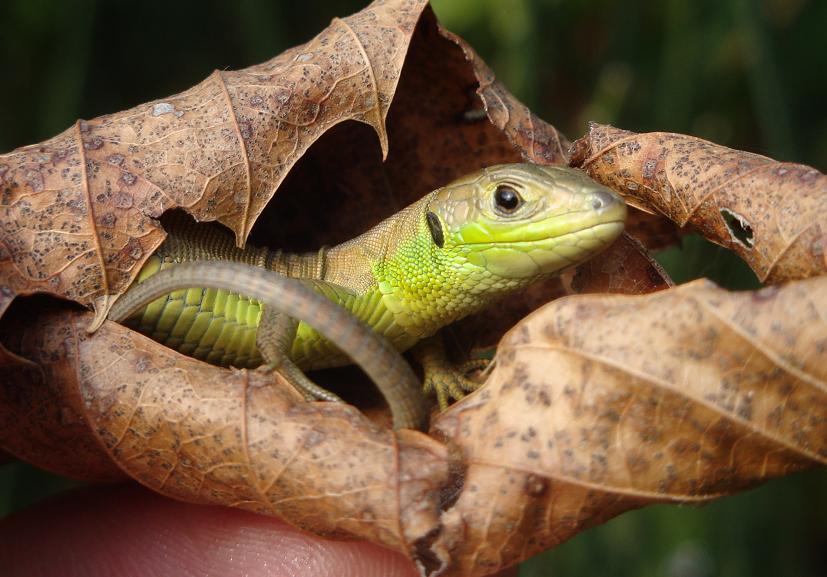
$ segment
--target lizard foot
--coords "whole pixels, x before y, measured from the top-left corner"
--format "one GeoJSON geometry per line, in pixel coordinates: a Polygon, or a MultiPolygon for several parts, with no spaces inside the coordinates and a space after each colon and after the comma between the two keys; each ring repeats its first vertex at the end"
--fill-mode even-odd
{"type": "Polygon", "coordinates": [[[448,359],[441,341],[438,337],[433,337],[421,343],[415,348],[414,353],[421,364],[424,372],[423,389],[426,394],[435,393],[440,409],[444,410],[454,401],[462,399],[467,394],[474,391],[483,383],[469,376],[476,371],[484,370],[491,362],[485,359],[472,359],[455,367],[448,359]]]}
{"type": "Polygon", "coordinates": [[[344,402],[340,397],[318,385],[308,378],[302,370],[298,368],[288,356],[291,344],[295,338],[299,321],[265,306],[262,310],[262,315],[256,337],[256,343],[261,353],[264,363],[259,369],[269,372],[277,371],[310,401],[320,400],[338,402],[344,402]]]}
{"type": "Polygon", "coordinates": [[[453,402],[461,399],[467,394],[476,390],[482,385],[484,381],[478,381],[468,376],[471,373],[485,367],[489,361],[470,361],[457,366],[425,367],[425,373],[423,387],[426,394],[435,393],[440,409],[444,410],[453,402]]]}
{"type": "Polygon", "coordinates": [[[258,370],[268,373],[274,372],[278,372],[295,388],[302,393],[307,401],[321,401],[344,402],[338,395],[320,386],[307,377],[293,362],[286,358],[282,358],[275,362],[266,363],[260,366],[258,370]]]}

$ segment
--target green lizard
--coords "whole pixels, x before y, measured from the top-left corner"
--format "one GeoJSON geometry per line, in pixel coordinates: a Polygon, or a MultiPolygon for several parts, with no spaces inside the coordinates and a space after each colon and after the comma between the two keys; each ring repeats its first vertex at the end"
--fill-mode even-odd
{"type": "MultiPolygon", "coordinates": [[[[166,225],[168,238],[140,270],[139,284],[163,269],[173,269],[188,261],[234,261],[269,269],[301,281],[340,305],[390,341],[401,352],[449,324],[480,309],[501,296],[584,261],[611,244],[622,231],[627,209],[619,196],[573,168],[525,164],[490,166],[434,191],[363,234],[343,244],[311,254],[297,255],[263,249],[234,247],[233,237],[216,228],[177,220],[166,225]]],[[[243,285],[229,283],[234,290],[184,287],[193,285],[169,284],[177,290],[152,302],[126,321],[128,325],[181,352],[222,366],[253,367],[262,364],[262,348],[271,365],[280,365],[280,350],[300,369],[308,370],[348,364],[346,354],[306,322],[290,322],[285,315],[264,313],[260,301],[243,296],[243,285]]],[[[338,398],[300,376],[290,379],[310,397],[334,400],[338,398]]],[[[448,393],[438,384],[440,404],[444,406],[448,393]]],[[[147,302],[129,302],[130,313],[147,302]]],[[[449,393],[455,398],[461,395],[454,386],[449,393]]]]}

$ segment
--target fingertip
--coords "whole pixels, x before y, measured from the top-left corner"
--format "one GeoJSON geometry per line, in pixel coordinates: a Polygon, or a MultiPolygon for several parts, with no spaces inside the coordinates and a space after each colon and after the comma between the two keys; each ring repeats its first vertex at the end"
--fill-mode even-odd
{"type": "Polygon", "coordinates": [[[398,553],[366,542],[346,542],[325,540],[299,531],[275,519],[229,508],[196,505],[170,500],[133,485],[96,487],[44,502],[0,521],[0,564],[8,576],[41,576],[90,577],[118,575],[123,577],[155,575],[204,576],[246,575],[250,577],[414,577],[418,574],[408,559],[398,553]]]}

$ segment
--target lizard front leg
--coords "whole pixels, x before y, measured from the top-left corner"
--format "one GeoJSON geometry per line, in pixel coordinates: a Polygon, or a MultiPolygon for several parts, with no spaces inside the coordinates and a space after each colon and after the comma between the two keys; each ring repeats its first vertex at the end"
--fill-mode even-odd
{"type": "Polygon", "coordinates": [[[256,343],[264,361],[261,368],[268,371],[277,370],[298,390],[303,393],[307,400],[318,400],[344,402],[340,397],[315,383],[305,375],[303,371],[289,358],[289,352],[296,335],[299,321],[292,317],[265,306],[262,310],[261,318],[256,337],[256,343]]]}
{"type": "Polygon", "coordinates": [[[426,394],[435,393],[441,410],[445,410],[450,404],[452,400],[462,399],[465,395],[478,389],[483,383],[467,376],[471,371],[484,369],[491,363],[484,359],[471,360],[459,365],[452,364],[447,355],[441,334],[437,334],[422,341],[414,347],[413,354],[423,369],[423,389],[426,394]]]}

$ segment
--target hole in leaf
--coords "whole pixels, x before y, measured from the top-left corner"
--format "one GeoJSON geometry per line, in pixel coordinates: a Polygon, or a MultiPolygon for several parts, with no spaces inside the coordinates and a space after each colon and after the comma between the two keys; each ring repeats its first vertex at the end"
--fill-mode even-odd
{"type": "Polygon", "coordinates": [[[725,208],[721,208],[720,212],[733,240],[738,242],[749,248],[753,248],[753,231],[748,221],[742,216],[725,208]]]}

